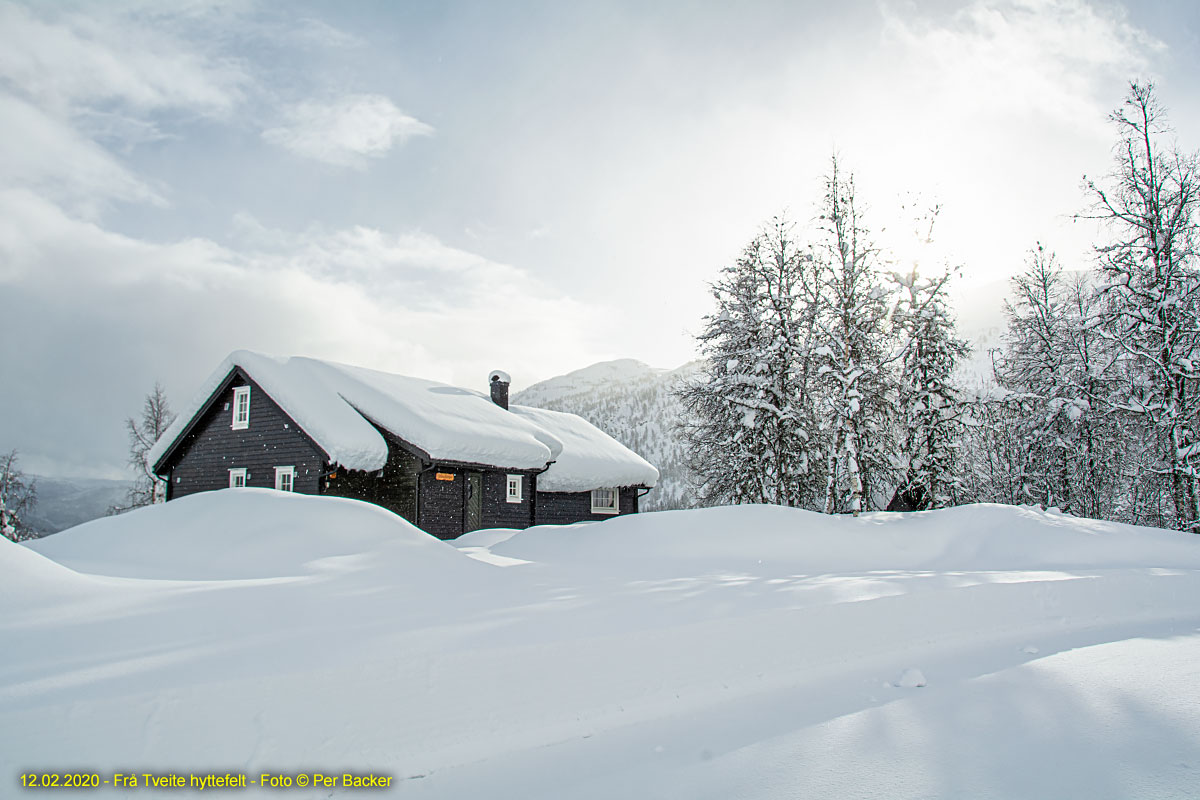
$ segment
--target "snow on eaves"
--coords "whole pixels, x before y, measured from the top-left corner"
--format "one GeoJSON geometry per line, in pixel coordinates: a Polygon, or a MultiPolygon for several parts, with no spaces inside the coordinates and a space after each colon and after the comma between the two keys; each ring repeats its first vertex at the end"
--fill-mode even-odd
{"type": "Polygon", "coordinates": [[[230,353],[148,454],[152,464],[160,459],[234,367],[242,368],[329,456],[332,462],[349,469],[373,471],[383,468],[389,451],[376,425],[426,452],[433,460],[454,461],[515,469],[541,469],[558,455],[563,446],[553,435],[495,405],[483,394],[439,383],[309,358],[269,356],[242,350],[230,353]]]}
{"type": "Polygon", "coordinates": [[[316,362],[338,373],[340,395],[360,413],[393,434],[425,451],[434,459],[520,469],[541,469],[556,456],[563,444],[533,424],[518,420],[482,393],[431,381],[324,362],[316,362]]]}
{"type": "Polygon", "coordinates": [[[517,417],[529,421],[562,442],[561,451],[547,471],[537,478],[538,491],[559,492],[577,492],[600,488],[631,486],[654,487],[660,474],[654,466],[620,443],[582,418],[574,414],[514,405],[509,410],[517,417]]]}

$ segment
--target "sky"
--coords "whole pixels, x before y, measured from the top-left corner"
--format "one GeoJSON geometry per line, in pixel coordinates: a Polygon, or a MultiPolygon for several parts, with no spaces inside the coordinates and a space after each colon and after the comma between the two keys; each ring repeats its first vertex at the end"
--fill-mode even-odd
{"type": "Polygon", "coordinates": [[[1190,0],[1139,4],[1077,0],[980,0],[976,2],[755,2],[702,5],[679,2],[158,2],[154,0],[12,3],[0,2],[0,451],[17,448],[29,473],[112,478],[127,474],[124,423],[158,380],[179,408],[231,349],[315,356],[482,389],[491,368],[509,371],[516,388],[603,360],[626,357],[669,368],[695,358],[695,338],[712,306],[708,285],[772,216],[785,213],[805,233],[833,152],[853,172],[874,236],[895,263],[918,259],[926,270],[957,266],[962,329],[994,324],[1006,281],[1040,240],[1070,268],[1086,268],[1097,230],[1072,218],[1086,207],[1081,178],[1109,173],[1114,132],[1106,118],[1134,79],[1153,80],[1185,151],[1200,146],[1200,9],[1190,0]],[[937,205],[934,246],[915,247],[914,220],[937,205]]]}

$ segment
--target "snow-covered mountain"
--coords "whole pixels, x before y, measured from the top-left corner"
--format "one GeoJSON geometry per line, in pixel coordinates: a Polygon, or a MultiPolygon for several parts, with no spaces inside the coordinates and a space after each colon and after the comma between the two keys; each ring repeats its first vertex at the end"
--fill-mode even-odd
{"type": "Polygon", "coordinates": [[[654,464],[660,471],[659,485],[642,500],[642,510],[664,510],[693,506],[689,475],[685,464],[684,451],[677,430],[683,408],[673,394],[680,382],[697,373],[700,362],[691,362],[673,370],[654,368],[634,359],[619,359],[595,364],[533,385],[515,394],[513,403],[578,414],[654,464]]]}

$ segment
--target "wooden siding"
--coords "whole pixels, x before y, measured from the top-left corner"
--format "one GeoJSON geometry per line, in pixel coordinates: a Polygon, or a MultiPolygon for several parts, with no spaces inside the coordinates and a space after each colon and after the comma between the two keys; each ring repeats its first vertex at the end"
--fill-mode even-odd
{"type": "MultiPolygon", "coordinates": [[[[535,521],[537,525],[550,524],[567,524],[587,520],[605,520],[619,515],[611,514],[595,514],[591,512],[591,491],[573,493],[555,492],[541,492],[537,493],[535,521]]],[[[638,512],[638,495],[641,490],[634,487],[624,487],[619,490],[619,500],[618,505],[621,515],[638,512]]]]}
{"type": "Polygon", "coordinates": [[[466,478],[464,470],[439,465],[422,473],[419,477],[419,527],[439,539],[453,539],[463,533],[464,499],[466,478]],[[454,480],[436,480],[437,473],[454,475],[454,480]]]}
{"type": "Polygon", "coordinates": [[[513,528],[522,529],[530,526],[532,522],[534,485],[535,478],[533,473],[525,472],[488,472],[483,474],[483,528],[513,528]],[[522,500],[518,503],[507,502],[507,474],[519,474],[523,475],[522,500]]]}
{"type": "Polygon", "coordinates": [[[169,476],[169,498],[174,499],[198,492],[229,488],[229,469],[247,468],[247,487],[275,488],[275,466],[295,466],[293,491],[309,494],[317,494],[325,455],[257,384],[238,375],[216,400],[173,455],[169,476]],[[249,428],[232,430],[232,407],[234,387],[251,386],[249,428]]]}
{"type": "Polygon", "coordinates": [[[438,464],[419,475],[419,527],[439,539],[454,539],[465,532],[468,474],[472,472],[482,473],[482,528],[500,527],[525,528],[531,525],[534,473],[524,471],[523,501],[519,503],[507,503],[507,471],[479,470],[438,464]],[[437,473],[454,475],[454,481],[436,480],[437,473]]]}
{"type": "Polygon", "coordinates": [[[389,455],[381,474],[377,472],[354,471],[337,468],[335,473],[324,481],[321,490],[321,494],[357,499],[376,504],[393,512],[413,523],[418,525],[418,476],[422,468],[421,460],[393,443],[388,435],[389,455]]]}

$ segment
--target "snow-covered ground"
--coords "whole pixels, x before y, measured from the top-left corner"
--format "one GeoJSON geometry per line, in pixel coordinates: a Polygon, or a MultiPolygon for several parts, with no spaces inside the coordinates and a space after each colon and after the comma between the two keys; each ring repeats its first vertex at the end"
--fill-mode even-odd
{"type": "MultiPolygon", "coordinates": [[[[204,494],[84,525],[23,547],[0,540],[0,775],[9,797],[20,772],[48,770],[112,772],[389,774],[393,788],[370,795],[418,798],[1194,797],[1200,784],[1200,537],[1062,517],[1029,509],[979,505],[922,514],[833,518],[770,506],[664,512],[558,528],[475,532],[452,545],[434,540],[383,510],[353,501],[247,489],[204,494]]],[[[317,797],[363,796],[349,789],[250,789],[222,796],[317,797]]],[[[144,796],[179,792],[140,788],[98,792],[144,796]]]]}

